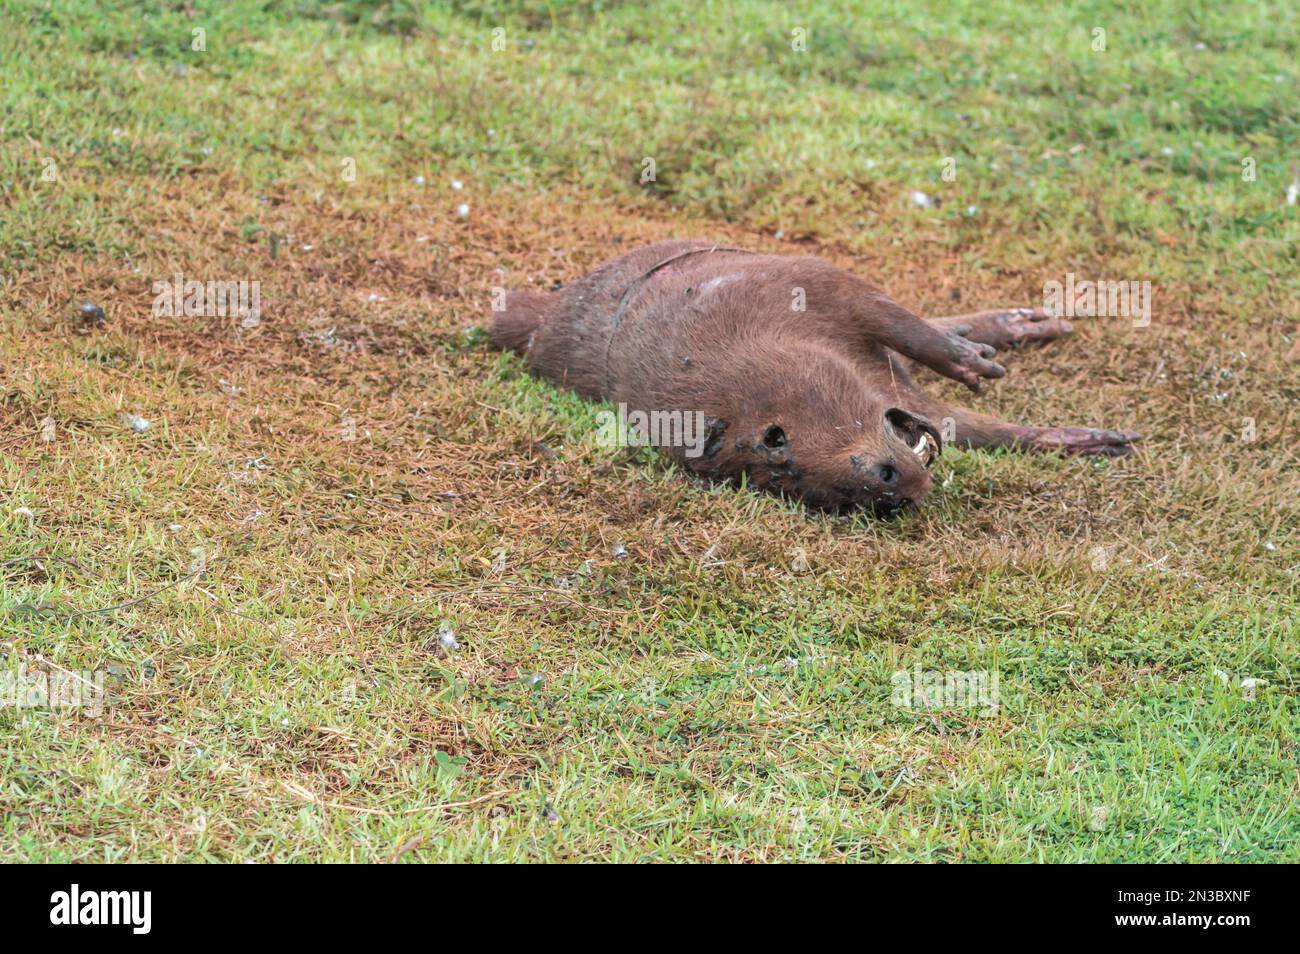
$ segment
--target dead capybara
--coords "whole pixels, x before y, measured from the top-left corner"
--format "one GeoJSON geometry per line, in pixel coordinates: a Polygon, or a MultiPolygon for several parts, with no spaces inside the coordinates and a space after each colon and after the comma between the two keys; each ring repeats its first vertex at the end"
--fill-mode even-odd
{"type": "Polygon", "coordinates": [[[977,390],[981,379],[1003,377],[1004,369],[992,359],[997,350],[1070,334],[1070,324],[1038,310],[1015,309],[922,320],[858,277],[817,258],[767,255],[702,242],[674,241],[638,248],[558,291],[509,291],[493,305],[492,338],[498,345],[523,354],[531,371],[559,385],[630,408],[642,423],[658,412],[700,420],[705,433],[697,443],[655,440],[692,472],[785,494],[814,507],[833,511],[862,507],[887,515],[921,500],[932,487],[931,471],[945,436],[966,448],[998,446],[1115,456],[1130,454],[1136,433],[1085,428],[1018,426],[931,398],[913,381],[904,357],[977,390]]]}

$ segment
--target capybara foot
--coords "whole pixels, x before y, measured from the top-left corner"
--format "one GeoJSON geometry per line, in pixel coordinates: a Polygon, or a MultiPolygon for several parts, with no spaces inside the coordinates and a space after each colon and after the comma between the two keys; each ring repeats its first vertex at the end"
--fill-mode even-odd
{"type": "Polygon", "coordinates": [[[1133,444],[1142,439],[1140,434],[1128,431],[1118,431],[1076,427],[1055,427],[1051,428],[1026,428],[1022,442],[1028,449],[1049,452],[1117,457],[1127,456],[1134,452],[1133,444]]]}
{"type": "Polygon", "coordinates": [[[979,391],[981,379],[988,378],[994,379],[1004,377],[1006,369],[991,358],[996,354],[996,349],[990,345],[968,339],[950,331],[947,337],[949,347],[943,355],[943,360],[938,363],[927,362],[932,369],[964,384],[973,391],[979,391]]]}
{"type": "Polygon", "coordinates": [[[998,350],[1004,350],[1048,342],[1072,334],[1073,328],[1068,320],[1053,317],[1044,309],[1018,308],[985,311],[949,318],[936,319],[936,323],[950,331],[961,335],[968,340],[988,345],[998,350]]]}

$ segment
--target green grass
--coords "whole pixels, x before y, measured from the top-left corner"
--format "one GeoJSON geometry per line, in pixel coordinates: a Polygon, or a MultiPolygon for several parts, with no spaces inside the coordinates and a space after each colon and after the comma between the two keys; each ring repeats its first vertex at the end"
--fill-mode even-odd
{"type": "Polygon", "coordinates": [[[780,3],[142,3],[0,2],[0,645],[4,666],[107,671],[113,703],[103,714],[0,708],[0,860],[551,860],[1296,861],[1300,528],[1296,427],[1300,209],[1284,199],[1300,158],[1297,11],[1283,3],[1091,3],[1070,11],[1010,2],[819,4],[806,15],[780,3]],[[1136,427],[1148,449],[1125,463],[947,452],[925,509],[894,523],[820,517],[783,501],[695,483],[651,455],[612,454],[594,440],[595,405],[536,381],[470,333],[493,285],[569,279],[634,242],[692,233],[834,256],[929,314],[1038,300],[1043,282],[1066,273],[1152,280],[1158,305],[1150,330],[1093,324],[1047,351],[1012,358],[1013,374],[981,403],[1014,419],[1136,427]],[[261,280],[269,306],[262,326],[150,317],[151,282],[179,271],[196,278],[261,280]],[[903,709],[890,699],[896,672],[996,672],[1000,711],[903,709]],[[104,329],[80,329],[68,313],[87,299],[109,312],[104,329]],[[121,426],[121,411],[153,422],[142,435],[121,426]],[[943,200],[935,210],[908,201],[917,188],[943,200]],[[454,626],[460,650],[439,649],[442,626],[454,626]],[[791,50],[792,29],[807,29],[808,52],[791,50]]]}

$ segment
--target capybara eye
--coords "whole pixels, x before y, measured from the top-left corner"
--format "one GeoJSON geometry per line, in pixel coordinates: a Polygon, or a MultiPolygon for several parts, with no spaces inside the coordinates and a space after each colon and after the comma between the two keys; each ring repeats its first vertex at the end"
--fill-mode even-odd
{"type": "Polygon", "coordinates": [[[881,482],[886,485],[894,483],[897,478],[897,472],[895,468],[887,463],[879,466],[878,471],[878,475],[881,482]]]}
{"type": "Polygon", "coordinates": [[[774,449],[778,449],[784,447],[787,442],[786,434],[780,426],[773,425],[766,430],[763,436],[763,442],[766,447],[774,449]]]}

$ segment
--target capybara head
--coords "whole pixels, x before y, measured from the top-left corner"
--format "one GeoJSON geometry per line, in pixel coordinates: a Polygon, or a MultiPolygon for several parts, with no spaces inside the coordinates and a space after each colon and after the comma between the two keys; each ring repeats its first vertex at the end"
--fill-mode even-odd
{"type": "Polygon", "coordinates": [[[865,508],[879,515],[892,515],[921,500],[934,485],[929,471],[941,451],[940,433],[923,417],[875,397],[854,369],[837,357],[812,352],[781,357],[779,369],[769,352],[739,369],[725,387],[715,379],[711,393],[735,393],[739,398],[709,413],[717,420],[709,454],[687,464],[698,471],[737,480],[744,474],[750,486],[781,493],[818,509],[837,511],[865,508]]]}

